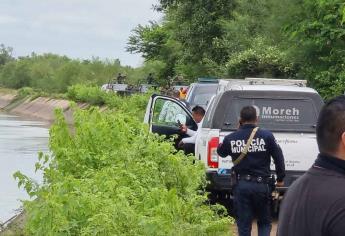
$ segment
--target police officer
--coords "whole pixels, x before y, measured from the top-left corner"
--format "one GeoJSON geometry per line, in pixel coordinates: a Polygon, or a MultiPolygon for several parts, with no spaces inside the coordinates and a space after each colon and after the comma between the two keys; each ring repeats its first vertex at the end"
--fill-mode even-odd
{"type": "Polygon", "coordinates": [[[269,131],[257,128],[257,124],[258,120],[256,110],[253,106],[245,106],[240,113],[240,126],[238,130],[226,136],[222,144],[220,144],[217,150],[218,154],[222,157],[231,156],[234,163],[232,170],[236,173],[237,182],[233,189],[234,199],[234,206],[236,222],[240,236],[251,236],[252,221],[256,216],[258,227],[258,236],[269,236],[271,229],[270,200],[271,192],[269,183],[271,179],[270,167],[271,157],[273,158],[275,165],[277,177],[277,181],[276,186],[283,186],[283,179],[285,176],[285,169],[284,158],[281,149],[276,142],[273,134],[269,131]],[[252,136],[252,141],[247,145],[250,136],[252,136]],[[248,146],[247,154],[245,152],[246,146],[248,146]],[[239,158],[242,160],[237,160],[239,158]]]}
{"type": "Polygon", "coordinates": [[[278,235],[283,236],[302,236],[306,235],[319,236],[341,236],[345,235],[345,140],[345,96],[343,95],[332,99],[325,104],[319,115],[316,129],[317,143],[320,152],[311,168],[302,176],[297,179],[289,188],[284,197],[279,216],[278,231],[278,235]]]}

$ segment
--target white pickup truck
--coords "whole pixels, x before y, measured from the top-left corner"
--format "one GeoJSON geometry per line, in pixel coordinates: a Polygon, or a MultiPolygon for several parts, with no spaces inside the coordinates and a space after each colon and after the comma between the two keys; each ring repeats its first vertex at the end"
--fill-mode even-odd
{"type": "MultiPolygon", "coordinates": [[[[208,189],[214,193],[230,193],[229,176],[226,170],[232,167],[231,157],[220,158],[216,151],[218,145],[226,135],[236,130],[238,126],[239,114],[242,107],[249,105],[255,106],[259,115],[259,127],[272,131],[283,152],[285,158],[286,170],[285,187],[277,189],[283,193],[289,185],[311,167],[318,153],[315,130],[319,112],[323,104],[323,100],[314,89],[306,87],[306,83],[302,81],[288,80],[256,79],[249,79],[241,81],[235,80],[229,82],[223,81],[223,89],[211,100],[196,139],[195,156],[205,164],[208,178],[210,182],[208,189]]],[[[190,112],[179,100],[159,95],[153,95],[148,105],[144,122],[149,123],[151,131],[169,136],[175,134],[180,134],[177,124],[178,120],[194,130],[198,127],[193,120],[190,112]],[[160,115],[164,107],[174,106],[173,111],[166,120],[160,115]]]]}

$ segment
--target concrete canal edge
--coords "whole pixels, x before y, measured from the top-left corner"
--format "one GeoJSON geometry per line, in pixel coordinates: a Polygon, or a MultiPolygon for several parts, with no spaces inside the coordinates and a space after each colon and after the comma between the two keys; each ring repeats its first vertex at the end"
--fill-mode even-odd
{"type": "MultiPolygon", "coordinates": [[[[19,98],[16,94],[10,93],[5,93],[0,91],[0,110],[3,110],[11,114],[17,115],[34,118],[52,123],[54,120],[54,110],[58,108],[63,110],[64,112],[67,123],[72,124],[72,115],[73,113],[70,105],[70,101],[62,99],[57,99],[46,97],[39,97],[35,98],[28,96],[29,97],[19,98]]],[[[78,103],[77,106],[81,108],[86,108],[90,106],[85,103],[78,103]]]]}
{"type": "MultiPolygon", "coordinates": [[[[45,121],[50,125],[54,120],[54,110],[58,108],[62,109],[64,113],[66,120],[68,124],[73,124],[73,112],[70,105],[70,101],[62,99],[57,99],[45,97],[40,97],[34,98],[29,96],[22,98],[18,97],[14,91],[9,92],[5,92],[0,90],[0,109],[10,114],[33,118],[34,119],[45,121]]],[[[0,236],[15,235],[23,235],[23,231],[25,220],[25,212],[21,212],[14,216],[6,222],[0,222],[0,236]]],[[[90,106],[85,103],[78,103],[77,107],[84,109],[90,106]]],[[[100,110],[106,110],[104,108],[100,110]]]]}

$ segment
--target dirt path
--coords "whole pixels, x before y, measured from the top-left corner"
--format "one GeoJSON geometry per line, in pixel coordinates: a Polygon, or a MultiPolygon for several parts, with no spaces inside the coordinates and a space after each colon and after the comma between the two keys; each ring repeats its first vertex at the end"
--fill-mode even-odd
{"type": "MultiPolygon", "coordinates": [[[[271,236],[276,236],[277,232],[277,221],[274,221],[272,224],[271,236]]],[[[258,234],[256,221],[254,221],[252,227],[252,231],[251,235],[253,236],[257,236],[258,234]]],[[[237,227],[234,227],[234,235],[237,236],[238,236],[237,227]]]]}

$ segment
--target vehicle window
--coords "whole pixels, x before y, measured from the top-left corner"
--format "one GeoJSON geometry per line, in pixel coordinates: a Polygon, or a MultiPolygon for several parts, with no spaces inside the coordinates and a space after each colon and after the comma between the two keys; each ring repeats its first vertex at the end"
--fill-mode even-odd
{"type": "Polygon", "coordinates": [[[195,87],[193,93],[188,102],[191,104],[200,105],[204,105],[205,107],[213,95],[215,95],[217,91],[217,84],[213,84],[215,85],[205,86],[203,86],[195,87]]]}
{"type": "Polygon", "coordinates": [[[216,99],[217,101],[216,97],[212,99],[207,110],[206,111],[205,118],[204,116],[202,127],[205,128],[211,128],[211,121],[212,115],[214,111],[214,106],[216,99]]]}
{"type": "Polygon", "coordinates": [[[183,124],[186,124],[188,114],[183,110],[184,109],[172,101],[159,98],[158,98],[155,103],[152,123],[154,124],[171,125],[175,125],[179,122],[183,124]]]}
{"type": "Polygon", "coordinates": [[[315,127],[317,119],[317,110],[312,100],[307,98],[295,99],[290,98],[286,99],[278,98],[233,98],[227,106],[222,129],[236,129],[240,115],[240,110],[245,106],[251,105],[256,107],[259,118],[259,126],[274,131],[290,131],[292,130],[309,132],[315,132],[315,127]]]}

